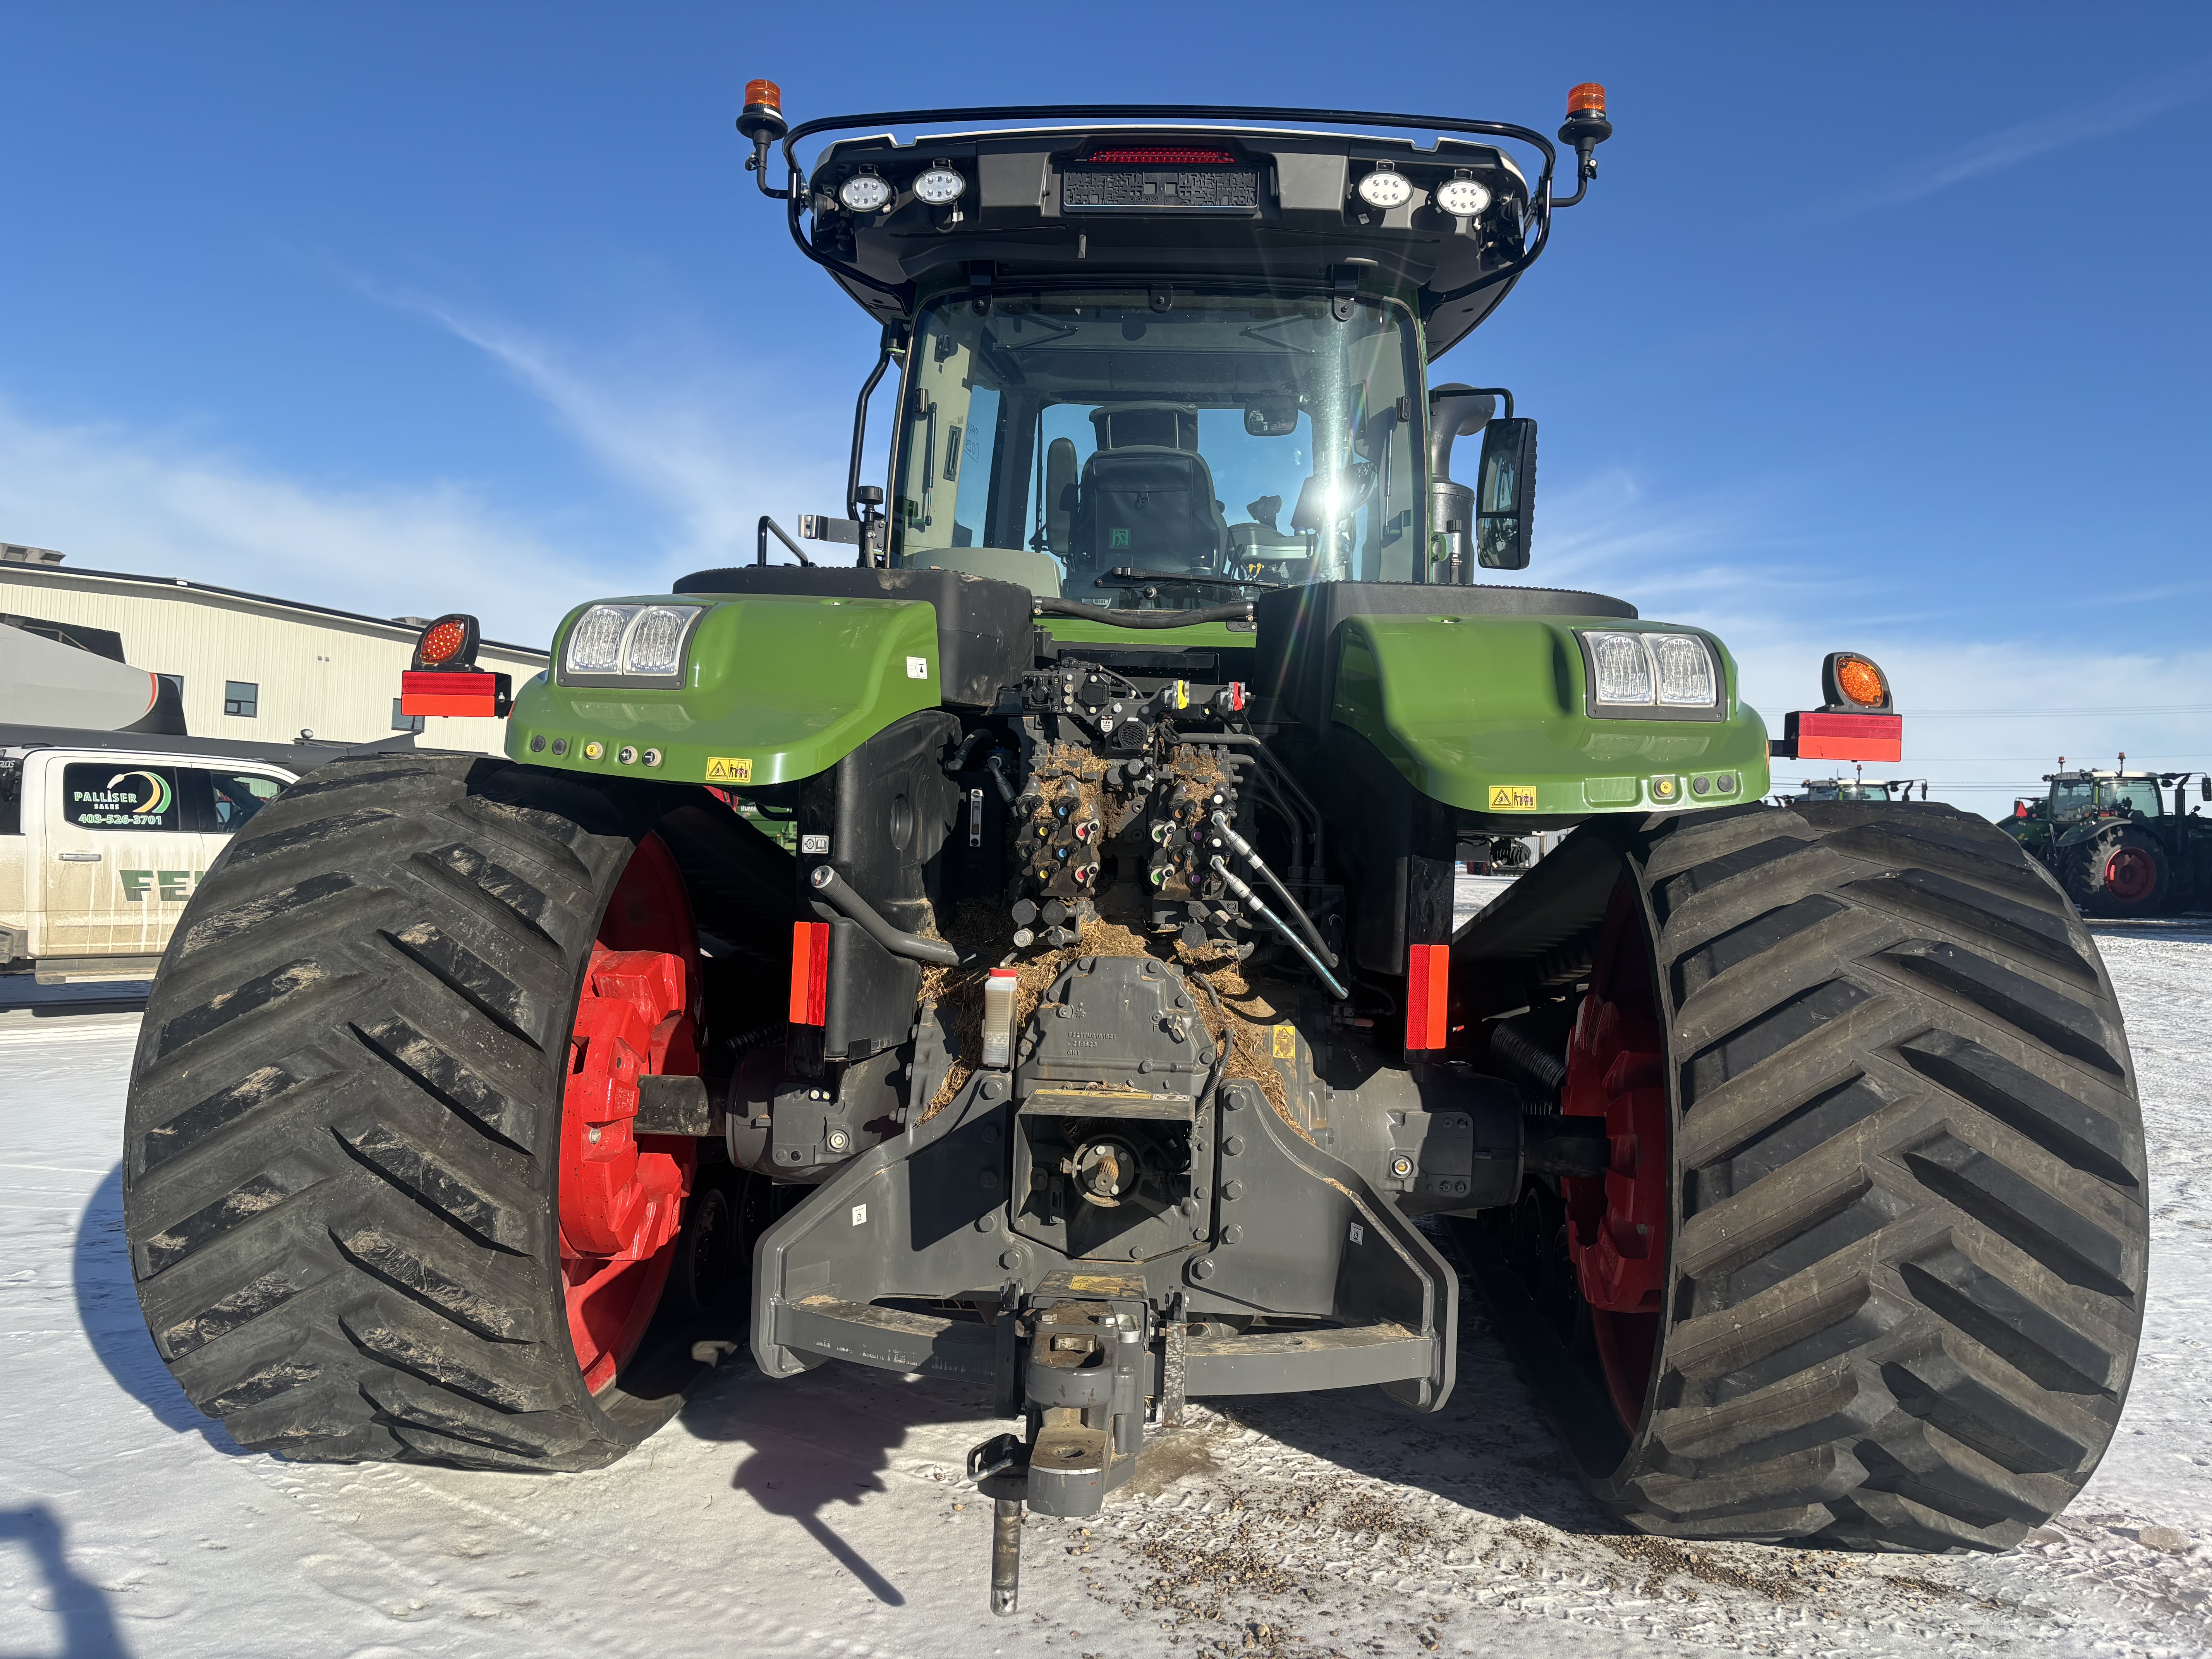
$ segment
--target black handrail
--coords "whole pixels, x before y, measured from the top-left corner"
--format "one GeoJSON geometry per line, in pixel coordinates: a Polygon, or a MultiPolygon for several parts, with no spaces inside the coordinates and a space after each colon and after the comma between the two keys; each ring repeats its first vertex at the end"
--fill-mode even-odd
{"type": "Polygon", "coordinates": [[[768,514],[762,514],[758,521],[757,564],[765,566],[768,562],[768,538],[771,532],[796,556],[801,565],[811,567],[814,563],[795,541],[768,514]]]}

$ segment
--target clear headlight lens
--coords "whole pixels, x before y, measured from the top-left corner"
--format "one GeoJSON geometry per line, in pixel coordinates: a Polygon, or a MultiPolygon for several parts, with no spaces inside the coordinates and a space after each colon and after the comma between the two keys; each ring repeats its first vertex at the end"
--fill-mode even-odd
{"type": "Polygon", "coordinates": [[[1645,636],[1657,670],[1657,702],[1665,705],[1710,708],[1716,701],[1716,676],[1711,656],[1704,641],[1692,635],[1656,634],[1645,636]]]}
{"type": "Polygon", "coordinates": [[[860,173],[846,179],[837,191],[838,199],[848,210],[858,213],[872,213],[879,210],[890,200],[890,186],[880,177],[869,173],[860,173]]]}
{"type": "Polygon", "coordinates": [[[1650,704],[1654,701],[1651,663],[1644,646],[1644,636],[1632,633],[1592,633],[1585,635],[1595,672],[1595,700],[1600,703],[1612,705],[1650,704]]]}
{"type": "Polygon", "coordinates": [[[1436,205],[1443,212],[1455,217],[1471,217],[1481,214],[1491,203],[1492,194],[1486,187],[1472,179],[1459,178],[1449,180],[1437,187],[1433,198],[1436,205]]]}
{"type": "Polygon", "coordinates": [[[703,607],[683,606],[650,606],[639,612],[629,627],[622,653],[623,672],[637,675],[671,676],[679,672],[683,644],[687,630],[703,607]]]}
{"type": "Polygon", "coordinates": [[[621,650],[623,636],[640,607],[604,605],[592,606],[571,629],[564,655],[564,669],[570,673],[611,674],[621,672],[621,650]]]}
{"type": "Polygon", "coordinates": [[[965,191],[967,182],[963,173],[951,167],[933,167],[917,175],[913,183],[912,189],[916,198],[926,204],[934,206],[948,204],[957,199],[965,191]]]}
{"type": "Polygon", "coordinates": [[[1413,192],[1410,182],[1395,169],[1377,168],[1361,179],[1355,188],[1359,199],[1371,208],[1386,210],[1405,205],[1413,192]]]}

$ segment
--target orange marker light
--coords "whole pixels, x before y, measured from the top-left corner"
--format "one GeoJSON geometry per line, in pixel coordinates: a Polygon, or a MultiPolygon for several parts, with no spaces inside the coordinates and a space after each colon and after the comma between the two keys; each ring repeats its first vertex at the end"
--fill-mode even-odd
{"type": "Polygon", "coordinates": [[[418,647],[418,659],[425,668],[441,666],[459,654],[466,641],[466,629],[464,623],[450,618],[438,623],[424,632],[418,647]]]}
{"type": "Polygon", "coordinates": [[[764,79],[753,79],[745,85],[744,102],[748,106],[759,106],[781,112],[781,90],[776,82],[764,79]]]}
{"type": "Polygon", "coordinates": [[[1880,670],[1870,661],[1856,656],[1844,656],[1836,664],[1837,684],[1846,699],[1863,707],[1879,708],[1887,702],[1887,691],[1880,670]]]}
{"type": "Polygon", "coordinates": [[[1604,87],[1599,83],[1585,82],[1571,88],[1568,95],[1568,114],[1571,116],[1581,113],[1594,113],[1602,116],[1606,109],[1606,94],[1604,87]]]}

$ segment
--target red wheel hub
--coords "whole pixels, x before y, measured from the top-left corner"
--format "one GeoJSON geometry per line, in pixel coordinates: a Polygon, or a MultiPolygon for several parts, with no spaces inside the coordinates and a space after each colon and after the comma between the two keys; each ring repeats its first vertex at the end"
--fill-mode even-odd
{"type": "Polygon", "coordinates": [[[611,1383],[649,1326],[668,1274],[696,1162],[696,1144],[688,1138],[634,1134],[641,1075],[698,1073],[695,1029],[700,986],[696,935],[680,872],[662,842],[650,836],[639,844],[610,902],[586,970],[571,1038],[562,1121],[559,1198],[562,1263],[569,1334],[587,1387],[596,1393],[611,1383]]]}
{"type": "Polygon", "coordinates": [[[2110,854],[2104,874],[2104,885],[2114,898],[2130,903],[2149,899],[2157,886],[2157,862],[2146,849],[2124,845],[2110,854]]]}
{"type": "Polygon", "coordinates": [[[1603,1178],[1565,1178],[1561,1184],[1568,1213],[1567,1242],[1611,1398],[1624,1424],[1633,1430],[1641,1421],[1658,1334],[1672,1207],[1672,1164],[1662,1032],[1654,1010],[1654,993],[1632,888],[1625,881],[1617,889],[1601,932],[1590,991],[1581,1006],[1569,1045],[1562,1108],[1567,1114],[1604,1117],[1611,1151],[1611,1168],[1603,1178]]]}

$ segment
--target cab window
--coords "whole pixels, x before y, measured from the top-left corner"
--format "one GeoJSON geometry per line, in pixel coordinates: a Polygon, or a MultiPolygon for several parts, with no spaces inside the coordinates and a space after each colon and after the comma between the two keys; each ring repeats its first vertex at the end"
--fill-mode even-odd
{"type": "Polygon", "coordinates": [[[2111,804],[2119,809],[2152,817],[2161,815],[2163,805],[2159,789],[2154,781],[2144,780],[2123,780],[2107,786],[2111,804]]]}
{"type": "Polygon", "coordinates": [[[211,821],[204,827],[211,832],[228,834],[238,830],[283,789],[281,781],[262,775],[210,771],[205,775],[209,788],[208,805],[211,821]]]}

